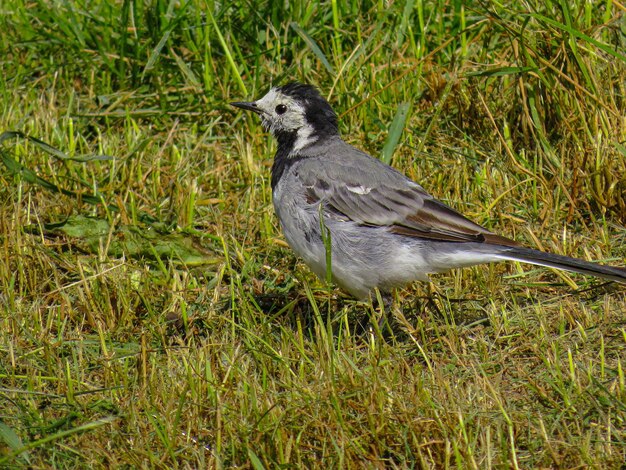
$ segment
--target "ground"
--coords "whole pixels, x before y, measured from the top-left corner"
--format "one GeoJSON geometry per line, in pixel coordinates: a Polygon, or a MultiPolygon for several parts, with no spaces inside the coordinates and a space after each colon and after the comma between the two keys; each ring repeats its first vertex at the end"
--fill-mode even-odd
{"type": "Polygon", "coordinates": [[[0,466],[11,468],[206,468],[210,467],[297,468],[324,466],[332,468],[621,468],[626,457],[625,286],[516,263],[493,264],[442,274],[398,291],[386,324],[372,303],[359,303],[315,278],[287,247],[271,207],[269,172],[275,145],[256,119],[229,107],[228,102],[259,98],[272,85],[298,80],[316,84],[340,114],[340,130],[348,142],[392,164],[448,204],[489,229],[536,248],[614,265],[626,265],[626,23],[621,2],[483,2],[224,2],[57,2],[10,0],[2,4],[0,19],[0,180],[0,466]]]}

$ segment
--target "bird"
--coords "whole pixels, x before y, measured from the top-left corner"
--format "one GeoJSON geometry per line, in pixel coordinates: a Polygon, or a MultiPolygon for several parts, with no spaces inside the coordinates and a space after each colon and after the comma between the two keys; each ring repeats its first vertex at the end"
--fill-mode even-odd
{"type": "Polygon", "coordinates": [[[394,168],[345,142],[340,135],[337,114],[315,86],[308,84],[292,82],[271,88],[261,99],[249,102],[231,102],[232,106],[255,113],[277,141],[277,148],[271,169],[271,184],[273,204],[286,240],[291,248],[320,279],[326,280],[328,262],[334,283],[357,299],[366,301],[377,290],[388,297],[396,289],[417,281],[428,281],[430,274],[481,264],[502,261],[515,261],[584,274],[626,284],[626,268],[609,266],[529,248],[512,239],[496,234],[477,224],[429,194],[424,188],[394,168]]]}

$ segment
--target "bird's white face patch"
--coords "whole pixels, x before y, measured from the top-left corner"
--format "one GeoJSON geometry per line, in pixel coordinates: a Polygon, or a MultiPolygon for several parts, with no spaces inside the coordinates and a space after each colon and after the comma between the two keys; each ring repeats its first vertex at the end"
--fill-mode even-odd
{"type": "Polygon", "coordinates": [[[262,112],[260,114],[264,127],[270,131],[274,136],[282,132],[296,132],[296,140],[294,143],[293,152],[296,152],[315,142],[318,138],[314,136],[314,129],[308,121],[307,123],[304,106],[289,96],[282,93],[273,87],[264,97],[255,102],[257,106],[262,112]]]}
{"type": "Polygon", "coordinates": [[[347,189],[350,191],[356,194],[363,195],[369,194],[372,189],[373,188],[366,187],[362,185],[354,186],[347,185],[347,189]]]}
{"type": "Polygon", "coordinates": [[[294,153],[299,151],[318,140],[313,134],[314,130],[310,124],[306,123],[304,126],[298,129],[295,143],[294,144],[293,151],[294,153]]]}

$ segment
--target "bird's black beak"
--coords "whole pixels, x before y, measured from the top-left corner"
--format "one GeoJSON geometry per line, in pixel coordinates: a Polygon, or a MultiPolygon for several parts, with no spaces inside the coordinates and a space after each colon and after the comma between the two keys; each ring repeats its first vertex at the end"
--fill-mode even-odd
{"type": "Polygon", "coordinates": [[[252,111],[258,114],[261,114],[262,110],[259,108],[255,102],[232,102],[231,105],[245,110],[252,111]]]}

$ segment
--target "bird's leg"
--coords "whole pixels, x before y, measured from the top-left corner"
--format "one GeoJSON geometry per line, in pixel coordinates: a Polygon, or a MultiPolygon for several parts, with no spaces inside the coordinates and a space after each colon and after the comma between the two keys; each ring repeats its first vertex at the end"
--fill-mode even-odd
{"type": "Polygon", "coordinates": [[[377,289],[376,292],[376,303],[379,310],[380,314],[377,324],[377,328],[380,333],[384,327],[390,328],[388,315],[391,313],[393,305],[393,297],[391,293],[386,292],[382,292],[377,289]]]}
{"type": "Polygon", "coordinates": [[[422,313],[426,313],[426,309],[429,308],[439,317],[443,317],[443,313],[439,307],[438,302],[434,299],[439,298],[440,300],[443,296],[438,288],[434,283],[430,282],[427,286],[428,291],[426,295],[426,300],[425,304],[419,306],[422,313]]]}

